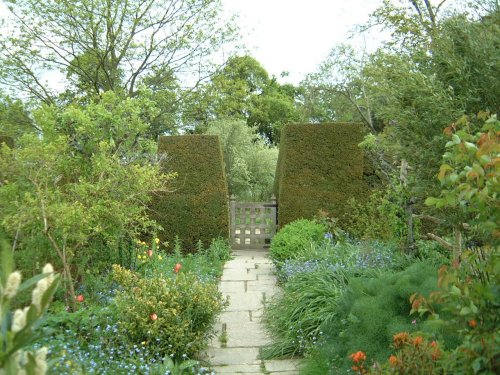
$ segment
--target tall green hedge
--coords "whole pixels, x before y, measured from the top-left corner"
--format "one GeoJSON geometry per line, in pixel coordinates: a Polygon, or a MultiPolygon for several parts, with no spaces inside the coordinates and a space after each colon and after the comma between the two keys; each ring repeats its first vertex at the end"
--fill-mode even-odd
{"type": "Polygon", "coordinates": [[[289,124],[282,129],[279,155],[275,183],[275,193],[278,199],[278,215],[280,227],[300,218],[311,218],[317,214],[319,210],[323,210],[335,217],[342,217],[347,200],[351,197],[359,198],[367,194],[368,186],[363,179],[364,159],[363,152],[357,145],[362,141],[364,133],[362,125],[349,123],[335,123],[333,124],[289,124]]]}
{"type": "Polygon", "coordinates": [[[201,240],[206,247],[212,239],[220,236],[228,239],[229,229],[228,189],[223,163],[222,149],[218,136],[208,135],[184,135],[180,136],[168,136],[160,137],[158,147],[158,153],[167,155],[162,163],[166,171],[178,173],[171,189],[175,191],[156,196],[153,201],[151,216],[165,229],[159,234],[159,238],[172,244],[176,235],[182,240],[184,249],[191,252],[195,250],[197,241],[201,240]]]}
{"type": "Polygon", "coordinates": [[[14,142],[13,138],[12,138],[8,136],[2,135],[0,133],[0,146],[4,143],[11,148],[15,147],[14,146],[14,142]]]}

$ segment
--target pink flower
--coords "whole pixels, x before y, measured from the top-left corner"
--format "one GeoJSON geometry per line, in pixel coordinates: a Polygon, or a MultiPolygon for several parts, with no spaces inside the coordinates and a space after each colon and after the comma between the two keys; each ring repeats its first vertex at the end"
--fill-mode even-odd
{"type": "Polygon", "coordinates": [[[152,321],[156,321],[157,319],[158,318],[156,313],[153,313],[149,315],[149,316],[152,321]]]}
{"type": "Polygon", "coordinates": [[[153,253],[153,250],[149,249],[146,253],[147,253],[148,257],[152,257],[153,253]]]}
{"type": "Polygon", "coordinates": [[[183,266],[179,263],[177,263],[174,268],[174,272],[177,273],[179,272],[182,267],[183,266]]]}
{"type": "Polygon", "coordinates": [[[75,298],[77,302],[84,302],[84,297],[81,293],[80,295],[76,296],[76,298],[75,298]]]}

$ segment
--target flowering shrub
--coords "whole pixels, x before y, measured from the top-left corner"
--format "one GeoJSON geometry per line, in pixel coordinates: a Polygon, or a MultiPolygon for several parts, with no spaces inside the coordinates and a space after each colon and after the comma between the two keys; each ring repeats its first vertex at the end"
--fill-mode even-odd
{"type": "Polygon", "coordinates": [[[406,332],[401,332],[393,335],[393,348],[396,352],[388,358],[387,362],[381,366],[377,364],[375,364],[369,374],[381,374],[430,375],[443,374],[440,360],[444,354],[439,343],[435,341],[430,341],[420,335],[416,334],[411,335],[406,332]]]}
{"type": "Polygon", "coordinates": [[[167,355],[177,360],[192,356],[204,348],[212,335],[216,317],[226,305],[215,283],[201,283],[195,275],[180,272],[176,275],[172,269],[172,277],[158,277],[144,278],[133,272],[114,264],[113,269],[113,278],[120,284],[121,288],[116,294],[116,305],[120,313],[118,324],[119,331],[132,343],[153,348],[162,356],[167,355]]]}

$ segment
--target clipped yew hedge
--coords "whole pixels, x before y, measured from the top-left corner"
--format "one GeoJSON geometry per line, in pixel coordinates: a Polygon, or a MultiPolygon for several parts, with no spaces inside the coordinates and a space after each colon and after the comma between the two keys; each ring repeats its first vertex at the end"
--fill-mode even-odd
{"type": "Polygon", "coordinates": [[[346,208],[346,202],[351,197],[359,198],[368,194],[368,184],[363,180],[364,164],[364,156],[362,151],[357,145],[363,140],[364,130],[361,124],[345,123],[334,123],[332,124],[288,124],[282,129],[275,183],[275,193],[277,197],[279,210],[278,218],[280,227],[300,218],[312,219],[321,210],[328,212],[332,216],[341,218],[346,208]]]}
{"type": "Polygon", "coordinates": [[[165,229],[159,235],[160,240],[173,244],[177,235],[182,241],[183,249],[191,252],[195,251],[197,242],[201,240],[205,246],[209,245],[212,239],[218,237],[229,238],[229,218],[227,181],[224,170],[221,144],[218,136],[212,135],[184,135],[180,136],[168,136],[160,137],[158,145],[158,154],[167,154],[163,162],[166,172],[177,172],[177,177],[174,181],[172,187],[174,191],[156,196],[153,201],[151,216],[165,229]]]}

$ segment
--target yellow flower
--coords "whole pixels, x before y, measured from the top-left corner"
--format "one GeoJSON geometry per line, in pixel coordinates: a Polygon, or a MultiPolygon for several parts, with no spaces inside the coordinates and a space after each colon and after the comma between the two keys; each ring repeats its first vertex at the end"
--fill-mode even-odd
{"type": "Polygon", "coordinates": [[[158,255],[158,260],[162,260],[163,259],[161,255],[158,255]]]}
{"type": "Polygon", "coordinates": [[[160,241],[159,238],[155,238],[154,241],[157,245],[160,241]]]}
{"type": "Polygon", "coordinates": [[[136,258],[141,259],[141,255],[140,254],[136,256],[138,257],[136,258]]]}

